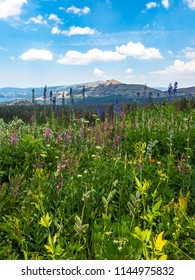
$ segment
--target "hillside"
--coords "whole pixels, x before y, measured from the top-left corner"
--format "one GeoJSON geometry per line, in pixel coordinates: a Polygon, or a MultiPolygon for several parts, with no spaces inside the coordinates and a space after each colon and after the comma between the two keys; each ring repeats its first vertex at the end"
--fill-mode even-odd
{"type": "MultiPolygon", "coordinates": [[[[134,100],[148,98],[149,94],[153,99],[160,98],[164,98],[167,96],[165,91],[149,87],[145,85],[139,84],[125,84],[113,79],[102,82],[103,81],[99,81],[91,83],[69,85],[65,85],[49,87],[47,89],[47,100],[49,100],[49,94],[51,90],[57,99],[62,99],[62,93],[65,97],[65,99],[69,99],[70,88],[71,88],[76,102],[82,101],[83,85],[85,89],[85,99],[89,102],[112,102],[116,97],[119,101],[134,100]]],[[[8,87],[6,88],[0,88],[0,98],[7,98],[30,99],[31,101],[32,95],[32,88],[14,88],[8,87]]],[[[179,88],[177,92],[177,96],[184,96],[189,97],[195,95],[195,87],[190,87],[186,88],[179,88]]],[[[35,100],[38,102],[43,100],[44,87],[39,88],[35,88],[35,100]]]]}

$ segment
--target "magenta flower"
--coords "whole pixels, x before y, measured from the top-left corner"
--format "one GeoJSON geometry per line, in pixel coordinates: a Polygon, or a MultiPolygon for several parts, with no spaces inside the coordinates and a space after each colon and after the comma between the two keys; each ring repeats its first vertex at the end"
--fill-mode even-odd
{"type": "Polygon", "coordinates": [[[120,142],[122,139],[122,135],[118,135],[120,136],[117,136],[117,142],[120,142]]]}
{"type": "Polygon", "coordinates": [[[58,133],[57,138],[58,140],[62,138],[62,133],[58,133]]]}
{"type": "Polygon", "coordinates": [[[63,164],[59,163],[57,165],[57,171],[60,173],[62,169],[62,165],[63,164]]]}
{"type": "Polygon", "coordinates": [[[70,140],[71,138],[70,134],[68,133],[67,132],[65,138],[66,136],[66,140],[70,140]]]}
{"type": "Polygon", "coordinates": [[[110,134],[110,131],[108,130],[106,130],[106,134],[109,138],[110,134]]]}
{"type": "Polygon", "coordinates": [[[18,141],[18,136],[16,132],[15,130],[11,137],[11,144],[16,145],[18,141]]]}
{"type": "Polygon", "coordinates": [[[51,136],[51,132],[50,129],[46,129],[45,134],[46,137],[50,137],[51,136]]]}
{"type": "Polygon", "coordinates": [[[59,184],[56,186],[56,190],[59,190],[60,189],[60,185],[59,184]]]}

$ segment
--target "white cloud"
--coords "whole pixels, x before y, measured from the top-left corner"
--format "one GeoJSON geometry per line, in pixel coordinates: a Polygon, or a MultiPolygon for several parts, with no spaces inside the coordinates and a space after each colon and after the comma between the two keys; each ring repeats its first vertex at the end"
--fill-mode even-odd
{"type": "Polygon", "coordinates": [[[124,71],[128,74],[132,74],[133,73],[133,69],[129,68],[124,71]]]}
{"type": "Polygon", "coordinates": [[[98,77],[103,77],[104,75],[104,71],[100,70],[99,68],[95,68],[93,72],[94,75],[98,77]]]}
{"type": "Polygon", "coordinates": [[[195,59],[195,49],[194,49],[190,47],[187,47],[181,51],[182,55],[187,59],[195,59]]]}
{"type": "Polygon", "coordinates": [[[158,5],[156,2],[149,2],[146,4],[146,8],[149,9],[155,8],[159,6],[158,5]]]}
{"type": "Polygon", "coordinates": [[[68,13],[72,13],[80,16],[83,15],[85,15],[89,13],[90,13],[90,8],[86,6],[87,7],[82,8],[78,8],[72,5],[72,6],[66,9],[67,14],[68,13]]]}
{"type": "Polygon", "coordinates": [[[48,50],[33,49],[29,49],[28,51],[22,54],[19,58],[24,61],[33,61],[40,60],[49,61],[53,60],[53,54],[48,50]]]}
{"type": "Polygon", "coordinates": [[[174,55],[172,51],[170,50],[168,50],[167,53],[172,56],[174,55]]]}
{"type": "Polygon", "coordinates": [[[133,69],[129,68],[125,70],[126,75],[127,73],[126,78],[135,78],[135,75],[133,73],[133,69]]]}
{"type": "Polygon", "coordinates": [[[61,34],[61,32],[58,27],[53,27],[51,31],[51,32],[53,35],[56,34],[61,34]]]}
{"type": "Polygon", "coordinates": [[[57,27],[53,27],[51,33],[54,34],[60,34],[68,36],[77,35],[91,35],[98,34],[98,32],[94,29],[89,28],[91,27],[78,27],[72,26],[68,29],[70,30],[61,30],[57,27]]]}
{"type": "Polygon", "coordinates": [[[47,21],[45,20],[44,19],[42,15],[38,15],[37,17],[32,17],[25,23],[30,24],[31,22],[36,24],[47,25],[47,21]]]}
{"type": "Polygon", "coordinates": [[[183,0],[183,2],[187,4],[189,8],[193,10],[194,8],[195,10],[195,0],[183,0]]]}
{"type": "Polygon", "coordinates": [[[71,50],[69,51],[57,61],[58,63],[63,64],[68,64],[77,65],[88,64],[94,61],[102,61],[106,62],[113,61],[120,61],[126,58],[124,55],[117,53],[119,52],[108,51],[104,51],[94,48],[95,49],[90,49],[88,52],[84,53],[82,53],[78,51],[73,51],[71,50]]]}
{"type": "Polygon", "coordinates": [[[0,3],[0,19],[7,19],[9,17],[16,17],[20,15],[22,11],[22,7],[23,5],[28,3],[28,0],[1,0],[0,3]]]}
{"type": "Polygon", "coordinates": [[[187,75],[191,73],[192,74],[194,74],[195,72],[195,58],[187,62],[182,61],[178,59],[174,61],[175,62],[164,70],[159,71],[151,72],[151,74],[156,75],[162,75],[171,76],[173,74],[178,74],[187,75]]]}
{"type": "Polygon", "coordinates": [[[169,7],[169,0],[162,0],[161,2],[164,7],[164,8],[168,9],[169,7]]]}
{"type": "Polygon", "coordinates": [[[139,43],[134,43],[131,41],[126,45],[122,45],[118,47],[116,47],[116,51],[119,53],[128,57],[133,57],[133,58],[149,60],[150,59],[161,59],[163,58],[158,49],[154,48],[146,48],[142,43],[138,42],[139,43]]]}
{"type": "Polygon", "coordinates": [[[58,16],[54,14],[50,14],[49,18],[47,19],[54,21],[58,24],[62,24],[63,22],[62,21],[58,16]]]}
{"type": "Polygon", "coordinates": [[[195,59],[195,51],[189,51],[185,53],[185,57],[188,59],[195,59]]]}

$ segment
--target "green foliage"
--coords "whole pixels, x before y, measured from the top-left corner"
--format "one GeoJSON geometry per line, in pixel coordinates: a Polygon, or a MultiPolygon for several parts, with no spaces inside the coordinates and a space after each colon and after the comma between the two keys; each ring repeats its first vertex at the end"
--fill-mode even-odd
{"type": "MultiPolygon", "coordinates": [[[[17,117],[8,119],[8,114],[4,115],[4,120],[0,118],[0,259],[108,259],[195,259],[195,225],[194,220],[195,198],[195,175],[194,171],[195,155],[195,112],[191,104],[180,103],[161,105],[152,104],[144,107],[133,106],[130,111],[128,106],[124,105],[120,114],[116,114],[112,106],[103,108],[108,110],[101,120],[97,118],[95,108],[80,107],[80,111],[75,105],[75,120],[70,117],[71,111],[60,108],[56,113],[46,106],[18,107],[16,111],[20,111],[21,119],[17,117]],[[29,107],[34,111],[33,121],[29,115],[29,107]]],[[[14,115],[14,110],[10,106],[9,111],[14,115]]]]}

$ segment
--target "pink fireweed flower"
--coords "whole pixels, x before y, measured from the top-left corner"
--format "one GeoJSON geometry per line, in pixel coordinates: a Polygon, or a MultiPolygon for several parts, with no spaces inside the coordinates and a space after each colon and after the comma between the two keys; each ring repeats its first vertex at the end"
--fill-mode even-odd
{"type": "Polygon", "coordinates": [[[50,129],[46,129],[45,134],[46,137],[50,137],[51,136],[51,132],[50,129]]]}
{"type": "Polygon", "coordinates": [[[62,138],[62,133],[58,133],[57,138],[58,140],[62,138]]]}
{"type": "Polygon", "coordinates": [[[106,130],[106,134],[109,138],[110,134],[110,131],[108,130],[106,130]]]}
{"type": "Polygon", "coordinates": [[[66,140],[70,140],[71,138],[70,134],[67,132],[65,136],[66,138],[66,140]]]}
{"type": "Polygon", "coordinates": [[[30,117],[30,121],[33,123],[34,123],[35,117],[34,112],[32,112],[30,117]]]}
{"type": "Polygon", "coordinates": [[[16,145],[18,141],[18,136],[16,131],[15,130],[11,137],[11,144],[16,145]]]}
{"type": "Polygon", "coordinates": [[[60,189],[60,185],[59,184],[56,186],[56,190],[59,190],[60,189]]]}
{"type": "Polygon", "coordinates": [[[64,166],[60,163],[58,163],[57,166],[57,172],[60,173],[63,167],[64,166]]]}
{"type": "Polygon", "coordinates": [[[121,120],[120,124],[120,128],[123,129],[124,129],[124,124],[121,120]]]}
{"type": "Polygon", "coordinates": [[[122,135],[118,135],[117,138],[117,142],[120,142],[122,139],[122,135]]]}

